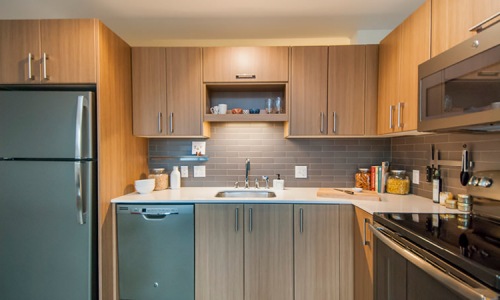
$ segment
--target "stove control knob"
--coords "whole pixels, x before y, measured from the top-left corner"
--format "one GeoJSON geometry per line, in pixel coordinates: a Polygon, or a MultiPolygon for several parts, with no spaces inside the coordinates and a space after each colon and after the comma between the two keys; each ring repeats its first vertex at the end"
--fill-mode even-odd
{"type": "Polygon", "coordinates": [[[484,187],[487,188],[491,186],[492,185],[492,181],[491,179],[487,177],[482,177],[484,178],[481,178],[478,184],[480,187],[484,187]]]}
{"type": "Polygon", "coordinates": [[[477,186],[477,185],[479,181],[477,177],[475,176],[471,176],[471,177],[468,182],[467,185],[472,186],[477,186]]]}

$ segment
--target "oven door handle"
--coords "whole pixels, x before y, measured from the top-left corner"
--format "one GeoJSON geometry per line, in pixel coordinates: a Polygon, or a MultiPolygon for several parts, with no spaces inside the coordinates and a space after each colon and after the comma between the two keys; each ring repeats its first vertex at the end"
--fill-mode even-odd
{"type": "Polygon", "coordinates": [[[487,300],[488,299],[498,299],[497,294],[485,289],[476,289],[441,271],[431,264],[410,251],[404,248],[383,233],[384,230],[388,230],[383,227],[377,226],[376,228],[373,224],[368,224],[370,229],[376,237],[390,248],[399,254],[407,260],[438,281],[452,290],[469,299],[487,300]]]}

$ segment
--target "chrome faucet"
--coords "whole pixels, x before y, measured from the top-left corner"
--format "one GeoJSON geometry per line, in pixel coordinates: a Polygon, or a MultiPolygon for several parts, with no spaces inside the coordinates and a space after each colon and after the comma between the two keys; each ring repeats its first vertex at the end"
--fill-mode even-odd
{"type": "Polygon", "coordinates": [[[248,176],[250,169],[250,159],[247,158],[245,163],[246,167],[245,184],[245,189],[248,189],[249,187],[249,183],[248,176]]]}

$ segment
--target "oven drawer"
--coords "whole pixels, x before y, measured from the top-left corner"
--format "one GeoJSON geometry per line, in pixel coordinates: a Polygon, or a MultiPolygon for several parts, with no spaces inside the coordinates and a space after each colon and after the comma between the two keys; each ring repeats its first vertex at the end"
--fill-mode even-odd
{"type": "Polygon", "coordinates": [[[377,223],[376,226],[370,225],[374,238],[374,299],[384,300],[389,299],[500,299],[499,294],[481,284],[428,253],[421,255],[425,252],[421,249],[412,249],[409,244],[397,239],[395,234],[377,223]]]}

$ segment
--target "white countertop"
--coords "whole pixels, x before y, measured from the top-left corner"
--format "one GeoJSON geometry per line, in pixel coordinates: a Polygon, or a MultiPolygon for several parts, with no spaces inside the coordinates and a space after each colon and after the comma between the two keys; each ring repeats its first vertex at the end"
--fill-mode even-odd
{"type": "MultiPolygon", "coordinates": [[[[185,204],[198,203],[256,203],[279,204],[352,204],[366,211],[371,214],[375,212],[397,212],[420,213],[457,213],[460,211],[445,208],[445,207],[435,203],[430,199],[414,195],[404,195],[380,194],[381,201],[361,200],[348,200],[340,198],[325,198],[316,196],[317,188],[287,188],[284,190],[277,190],[269,189],[277,194],[275,198],[216,198],[215,194],[220,191],[225,191],[234,190],[233,188],[215,187],[186,187],[176,190],[155,191],[149,194],[143,194],[133,193],[112,199],[112,203],[119,204],[166,204],[181,203],[185,204]]],[[[267,189],[261,189],[258,191],[264,191],[267,189]]]]}

